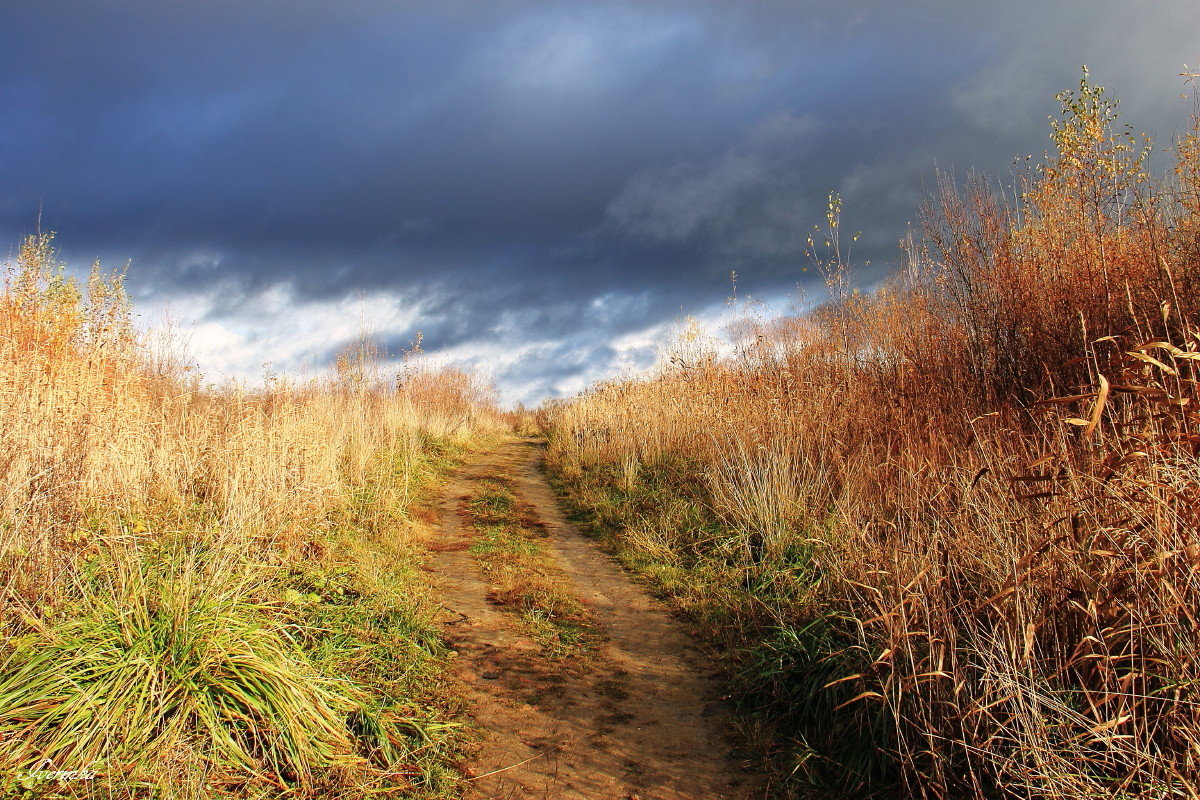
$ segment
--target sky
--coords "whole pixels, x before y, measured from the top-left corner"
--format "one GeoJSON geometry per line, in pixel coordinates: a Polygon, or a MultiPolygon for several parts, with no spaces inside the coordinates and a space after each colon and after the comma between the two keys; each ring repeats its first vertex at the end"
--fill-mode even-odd
{"type": "Polygon", "coordinates": [[[1120,99],[1124,119],[1165,145],[1188,125],[1183,66],[1200,64],[1200,6],[1196,1],[992,2],[495,2],[229,2],[7,1],[0,6],[0,239],[12,255],[24,235],[54,230],[61,257],[74,269],[131,264],[127,285],[146,326],[170,316],[206,376],[249,379],[271,372],[318,372],[366,326],[394,356],[418,340],[433,359],[483,370],[509,404],[575,394],[593,381],[652,363],[657,346],[687,314],[719,324],[736,270],[738,296],[758,298],[772,314],[820,299],[803,248],[832,191],[844,197],[843,226],[863,233],[851,257],[864,288],[886,275],[938,169],[1012,182],[1014,159],[1045,151],[1056,92],[1078,86],[1082,65],[1120,99]]]}

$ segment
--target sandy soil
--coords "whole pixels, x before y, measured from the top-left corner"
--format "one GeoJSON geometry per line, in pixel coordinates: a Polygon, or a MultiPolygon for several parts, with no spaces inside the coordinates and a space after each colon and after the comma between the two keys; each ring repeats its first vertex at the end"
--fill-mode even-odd
{"type": "Polygon", "coordinates": [[[431,568],[440,587],[446,638],[458,653],[453,673],[485,738],[468,767],[472,798],[504,799],[740,800],[754,796],[753,783],[729,758],[728,719],[710,674],[710,664],[670,613],[567,521],[540,469],[542,442],[512,439],[472,458],[449,483],[441,502],[441,535],[434,543],[431,568]],[[481,476],[507,474],[553,536],[549,539],[568,585],[595,616],[604,641],[592,657],[558,662],[547,659],[516,617],[487,601],[490,587],[468,551],[472,527],[460,516],[463,502],[481,476]]]}

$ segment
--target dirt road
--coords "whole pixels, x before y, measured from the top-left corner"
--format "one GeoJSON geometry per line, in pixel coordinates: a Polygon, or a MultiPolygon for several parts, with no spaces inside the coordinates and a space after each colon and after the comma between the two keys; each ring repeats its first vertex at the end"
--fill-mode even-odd
{"type": "Polygon", "coordinates": [[[449,483],[440,505],[442,534],[435,543],[431,568],[440,587],[446,638],[459,654],[453,671],[474,718],[486,735],[470,765],[472,798],[504,799],[737,800],[751,797],[750,783],[729,759],[728,721],[713,682],[705,673],[708,663],[666,608],[640,587],[567,521],[540,469],[543,443],[533,440],[509,440],[486,452],[475,454],[449,483]],[[477,481],[489,475],[506,475],[551,536],[547,539],[565,584],[594,615],[601,642],[589,657],[564,661],[549,659],[514,616],[488,601],[490,586],[468,549],[475,532],[461,512],[477,481]]]}

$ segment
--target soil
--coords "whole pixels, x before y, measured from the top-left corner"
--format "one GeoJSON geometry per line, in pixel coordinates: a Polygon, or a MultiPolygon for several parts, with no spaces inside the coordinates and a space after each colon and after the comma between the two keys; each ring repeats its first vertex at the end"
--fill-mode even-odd
{"type": "Polygon", "coordinates": [[[568,522],[542,472],[543,441],[510,439],[471,457],[448,484],[441,501],[440,535],[433,545],[430,567],[440,590],[445,638],[458,654],[451,672],[483,737],[464,770],[468,777],[468,797],[489,799],[742,800],[758,795],[753,777],[742,772],[730,756],[730,721],[709,661],[670,612],[568,522]],[[594,616],[601,642],[589,656],[556,660],[547,656],[516,616],[488,601],[492,588],[468,550],[474,532],[462,513],[463,503],[481,477],[507,475],[550,535],[547,541],[562,572],[561,578],[594,616]]]}

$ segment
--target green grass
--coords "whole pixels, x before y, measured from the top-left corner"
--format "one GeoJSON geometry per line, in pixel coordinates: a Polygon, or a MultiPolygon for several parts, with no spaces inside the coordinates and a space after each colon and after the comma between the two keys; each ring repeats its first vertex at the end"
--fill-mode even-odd
{"type": "Polygon", "coordinates": [[[428,509],[443,477],[458,463],[461,447],[426,438],[413,461],[403,465],[386,457],[379,475],[404,468],[415,478],[413,502],[407,506],[362,501],[362,486],[343,514],[334,518],[325,538],[325,555],[318,561],[295,566],[279,583],[303,636],[303,648],[326,675],[335,676],[363,689],[368,699],[351,723],[360,739],[359,751],[377,771],[373,790],[400,789],[405,797],[437,798],[457,796],[460,776],[454,768],[466,740],[457,699],[449,691],[444,672],[451,655],[442,642],[433,618],[438,606],[419,566],[427,557],[421,544],[403,533],[415,518],[432,516],[428,509]]]}
{"type": "Polygon", "coordinates": [[[195,757],[250,775],[287,775],[297,786],[310,787],[320,773],[354,762],[354,746],[344,718],[360,709],[361,697],[351,685],[322,675],[301,653],[292,630],[275,619],[272,606],[254,598],[263,585],[203,556],[197,547],[181,547],[170,554],[114,559],[109,569],[95,570],[80,595],[80,613],[13,641],[0,670],[0,730],[9,744],[3,756],[9,770],[29,769],[44,760],[73,769],[81,765],[121,765],[122,780],[135,787],[169,753],[186,750],[195,757]]]}
{"type": "MultiPolygon", "coordinates": [[[[69,602],[38,619],[29,613],[0,649],[0,795],[23,797],[207,798],[251,797],[340,798],[372,796],[438,798],[459,796],[460,778],[454,767],[464,740],[458,705],[442,679],[448,656],[431,617],[436,607],[419,567],[425,554],[408,531],[454,458],[452,449],[429,442],[409,472],[412,503],[398,504],[394,488],[399,462],[383,454],[370,484],[346,487],[346,502],[309,541],[305,557],[283,565],[256,562],[254,554],[221,546],[199,519],[190,528],[137,549],[102,548],[88,557],[69,602]],[[91,770],[88,780],[60,780],[58,770],[91,770]]],[[[172,523],[188,524],[187,515],[175,510],[172,523]]]]}

